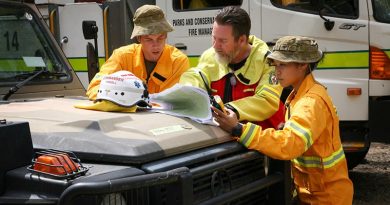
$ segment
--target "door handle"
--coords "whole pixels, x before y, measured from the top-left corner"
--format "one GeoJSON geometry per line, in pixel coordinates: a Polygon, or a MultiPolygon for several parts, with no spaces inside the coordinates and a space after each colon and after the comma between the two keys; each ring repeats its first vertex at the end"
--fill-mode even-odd
{"type": "Polygon", "coordinates": [[[187,49],[187,46],[183,43],[175,43],[174,46],[178,49],[184,51],[188,50],[187,49]]]}
{"type": "Polygon", "coordinates": [[[276,43],[277,42],[271,41],[267,41],[266,44],[270,47],[274,46],[276,43]]]}

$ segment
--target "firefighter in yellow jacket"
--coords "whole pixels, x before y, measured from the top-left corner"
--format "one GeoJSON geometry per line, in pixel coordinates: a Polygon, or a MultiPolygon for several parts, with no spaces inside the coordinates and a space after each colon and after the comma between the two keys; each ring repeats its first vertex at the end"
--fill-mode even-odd
{"type": "Polygon", "coordinates": [[[219,95],[229,108],[233,110],[240,121],[250,121],[268,127],[276,127],[279,123],[283,121],[283,106],[279,110],[279,96],[281,91],[280,87],[272,84],[271,79],[275,70],[266,63],[266,55],[270,52],[266,43],[257,37],[250,35],[251,20],[247,12],[240,7],[232,6],[228,6],[220,10],[216,16],[213,25],[212,35],[213,41],[213,46],[204,52],[201,56],[197,67],[192,68],[183,74],[180,80],[181,84],[193,86],[208,90],[210,95],[219,95]]]}
{"type": "Polygon", "coordinates": [[[312,75],[312,71],[322,57],[322,53],[318,48],[316,41],[310,38],[295,36],[287,36],[278,40],[267,60],[276,66],[276,76],[279,82],[283,87],[292,86],[293,90],[286,101],[286,122],[283,129],[279,130],[271,129],[264,129],[260,126],[249,123],[242,125],[236,119],[234,112],[227,110],[227,115],[213,107],[215,118],[222,128],[238,138],[239,142],[251,149],[257,150],[275,159],[291,160],[294,183],[298,193],[300,204],[339,204],[345,205],[352,204],[353,194],[353,185],[348,176],[348,169],[339,134],[339,120],[334,106],[324,86],[317,82],[312,75]]]}
{"type": "Polygon", "coordinates": [[[160,92],[172,86],[179,81],[180,75],[189,68],[189,61],[186,55],[176,48],[166,44],[167,32],[173,31],[173,27],[168,23],[163,12],[158,6],[150,5],[144,5],[136,10],[133,20],[134,22],[134,29],[131,38],[136,37],[140,44],[133,44],[121,47],[115,50],[109,59],[102,66],[99,73],[97,73],[90,83],[87,91],[87,95],[91,100],[95,100],[100,83],[103,77],[121,70],[125,70],[129,71],[139,78],[143,80],[147,85],[149,93],[155,93],[160,92]]]}

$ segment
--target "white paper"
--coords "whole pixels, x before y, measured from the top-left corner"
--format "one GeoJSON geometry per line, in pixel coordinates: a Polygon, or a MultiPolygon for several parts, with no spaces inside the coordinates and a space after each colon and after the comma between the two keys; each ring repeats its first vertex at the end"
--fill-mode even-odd
{"type": "Polygon", "coordinates": [[[46,67],[46,66],[42,58],[43,57],[23,57],[23,59],[27,67],[46,67]]]}
{"type": "Polygon", "coordinates": [[[176,85],[162,92],[150,95],[150,101],[153,106],[149,111],[163,113],[175,116],[183,117],[187,117],[191,119],[200,123],[209,124],[215,125],[212,118],[211,106],[209,97],[206,91],[202,89],[195,87],[176,84],[176,85]]]}

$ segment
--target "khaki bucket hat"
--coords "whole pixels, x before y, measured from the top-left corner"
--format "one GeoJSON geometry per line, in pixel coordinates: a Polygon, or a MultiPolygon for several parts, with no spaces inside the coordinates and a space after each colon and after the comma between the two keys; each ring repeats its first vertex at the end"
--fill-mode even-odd
{"type": "Polygon", "coordinates": [[[317,42],[313,39],[308,37],[294,36],[286,36],[279,39],[276,43],[271,54],[266,57],[269,59],[285,62],[311,63],[317,62],[321,59],[323,54],[321,50],[319,50],[317,42]]]}
{"type": "Polygon", "coordinates": [[[142,35],[147,35],[165,33],[173,31],[173,28],[171,24],[167,21],[163,12],[158,6],[152,5],[143,5],[137,9],[134,15],[133,21],[134,23],[134,28],[132,33],[131,38],[142,35]]]}

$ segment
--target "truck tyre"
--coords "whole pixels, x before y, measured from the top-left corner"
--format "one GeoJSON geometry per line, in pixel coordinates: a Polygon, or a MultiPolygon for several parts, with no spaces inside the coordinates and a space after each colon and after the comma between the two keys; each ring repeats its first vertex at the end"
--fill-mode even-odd
{"type": "Polygon", "coordinates": [[[342,142],[345,154],[347,161],[349,171],[350,170],[357,166],[357,165],[363,161],[369,149],[371,141],[369,137],[368,130],[363,122],[340,122],[340,135],[342,142]]]}
{"type": "Polygon", "coordinates": [[[370,145],[370,141],[367,147],[363,150],[355,152],[346,152],[346,157],[347,161],[348,169],[351,170],[355,167],[361,163],[362,163],[365,158],[367,153],[368,153],[370,145]]]}

